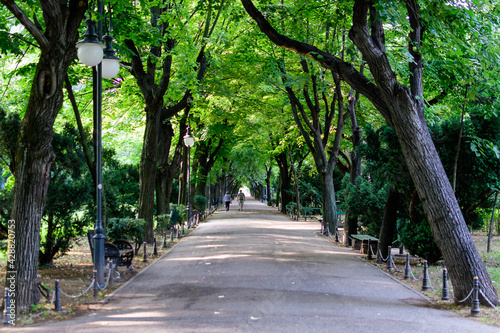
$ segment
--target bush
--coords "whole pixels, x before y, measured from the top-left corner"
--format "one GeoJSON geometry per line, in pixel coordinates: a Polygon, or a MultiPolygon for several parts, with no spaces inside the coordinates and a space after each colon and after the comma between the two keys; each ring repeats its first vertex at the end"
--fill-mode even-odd
{"type": "Polygon", "coordinates": [[[195,195],[194,200],[194,205],[193,203],[194,208],[201,212],[203,212],[207,206],[207,200],[205,196],[199,195],[195,195]]]}
{"type": "Polygon", "coordinates": [[[426,220],[422,220],[420,223],[414,224],[407,220],[404,222],[400,222],[400,238],[404,246],[411,254],[419,256],[427,260],[431,263],[435,262],[441,259],[442,255],[433,238],[430,227],[426,220]]]}
{"type": "Polygon", "coordinates": [[[133,242],[136,244],[141,244],[143,240],[143,235],[147,224],[144,219],[116,218],[111,218],[107,220],[107,237],[112,241],[121,240],[125,240],[133,242]]]}
{"type": "Polygon", "coordinates": [[[170,227],[169,222],[170,224],[171,215],[169,214],[164,214],[157,216],[157,222],[156,229],[160,231],[163,231],[169,229],[170,227]]]}
{"type": "Polygon", "coordinates": [[[296,213],[297,211],[297,206],[296,202],[289,202],[285,207],[287,211],[292,211],[290,212],[296,213]]]}

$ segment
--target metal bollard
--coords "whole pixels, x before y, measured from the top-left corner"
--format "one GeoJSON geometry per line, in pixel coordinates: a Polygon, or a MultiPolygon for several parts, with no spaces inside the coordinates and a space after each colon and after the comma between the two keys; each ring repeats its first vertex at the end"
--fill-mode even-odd
{"type": "Polygon", "coordinates": [[[411,266],[410,265],[410,254],[407,253],[406,255],[405,268],[404,275],[404,279],[406,280],[410,279],[411,266]]]}
{"type": "Polygon", "coordinates": [[[156,238],[154,238],[153,241],[153,255],[157,256],[158,254],[157,249],[156,238]]]}
{"type": "Polygon", "coordinates": [[[93,293],[94,298],[98,298],[99,294],[99,288],[97,278],[97,271],[95,270],[93,270],[93,275],[94,285],[94,289],[93,287],[94,295],[93,293]]]}
{"type": "Polygon", "coordinates": [[[11,316],[8,311],[9,306],[10,302],[10,297],[9,288],[7,287],[5,287],[4,295],[4,299],[3,318],[3,323],[4,325],[9,324],[11,317],[11,316]]]}
{"type": "Polygon", "coordinates": [[[444,266],[443,271],[443,282],[442,295],[441,300],[449,300],[449,294],[448,281],[448,277],[447,270],[444,266]]]}
{"type": "Polygon", "coordinates": [[[166,242],[166,233],[164,230],[163,235],[163,237],[162,248],[166,248],[167,247],[166,242]]]}
{"type": "Polygon", "coordinates": [[[143,243],[144,249],[144,251],[143,262],[147,262],[148,261],[147,256],[147,247],[146,242],[143,243]]]}
{"type": "Polygon", "coordinates": [[[62,310],[60,296],[60,291],[59,280],[56,280],[55,283],[55,311],[57,312],[61,312],[62,310]]]}
{"type": "Polygon", "coordinates": [[[400,255],[404,254],[404,245],[401,244],[399,248],[399,253],[400,255]]]}
{"type": "Polygon", "coordinates": [[[112,287],[114,284],[114,276],[115,266],[113,261],[111,260],[108,261],[109,266],[109,270],[108,274],[110,274],[109,282],[109,286],[112,287]]]}
{"type": "Polygon", "coordinates": [[[387,268],[388,270],[392,270],[393,269],[392,260],[392,247],[390,246],[388,246],[388,251],[387,268]]]}
{"type": "Polygon", "coordinates": [[[377,248],[377,264],[382,265],[382,257],[381,252],[380,248],[381,250],[381,244],[379,240],[377,248]]]}
{"type": "Polygon", "coordinates": [[[428,265],[426,260],[424,263],[423,279],[422,290],[423,291],[427,291],[430,289],[429,282],[428,265]]]}
{"type": "Polygon", "coordinates": [[[367,244],[368,260],[372,260],[373,258],[372,259],[371,246],[371,241],[372,240],[368,239],[367,244]]]}
{"type": "Polygon", "coordinates": [[[473,317],[478,317],[479,315],[480,310],[479,305],[479,288],[480,288],[479,284],[479,280],[477,276],[474,277],[473,286],[472,300],[471,315],[473,317]]]}

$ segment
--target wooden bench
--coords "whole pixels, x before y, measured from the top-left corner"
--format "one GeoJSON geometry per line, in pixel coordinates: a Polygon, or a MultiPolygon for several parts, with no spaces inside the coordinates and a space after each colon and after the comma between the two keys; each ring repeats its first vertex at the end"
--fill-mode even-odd
{"type": "MultiPolygon", "coordinates": [[[[119,266],[126,266],[127,268],[131,266],[134,255],[134,249],[131,243],[125,240],[118,240],[113,243],[105,242],[104,245],[104,255],[105,259],[109,259],[119,266]]],[[[95,233],[94,230],[89,230],[87,234],[92,257],[93,262],[94,260],[94,247],[93,238],[95,233]]]]}
{"type": "Polygon", "coordinates": [[[363,254],[368,254],[369,249],[368,248],[368,241],[370,241],[370,246],[373,252],[373,253],[377,253],[378,239],[374,237],[369,235],[354,234],[349,236],[352,238],[353,242],[352,246],[354,250],[359,250],[363,254]]]}

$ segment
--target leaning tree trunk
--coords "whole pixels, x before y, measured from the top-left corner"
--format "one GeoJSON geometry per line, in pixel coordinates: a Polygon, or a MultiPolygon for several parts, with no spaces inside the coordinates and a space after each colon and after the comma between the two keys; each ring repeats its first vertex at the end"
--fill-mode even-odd
{"type": "Polygon", "coordinates": [[[146,110],[146,123],[140,164],[139,177],[140,187],[139,202],[138,217],[144,219],[147,223],[144,233],[144,241],[149,243],[153,242],[153,237],[155,200],[155,189],[156,185],[155,181],[156,177],[156,169],[157,165],[156,161],[157,147],[157,142],[159,127],[159,119],[161,107],[148,106],[146,110]]]}
{"type": "MultiPolygon", "coordinates": [[[[382,23],[378,21],[373,25],[371,38],[367,33],[366,21],[369,4],[360,0],[356,0],[354,8],[353,26],[349,35],[362,54],[368,65],[376,83],[380,94],[387,107],[386,119],[390,122],[398,137],[407,165],[423,206],[435,240],[443,255],[454,289],[455,300],[460,300],[467,296],[472,287],[474,277],[478,276],[483,293],[494,303],[498,303],[498,296],[470,234],[448,178],[430,135],[423,111],[421,66],[421,56],[418,51],[420,33],[418,5],[415,1],[408,0],[407,4],[412,30],[410,36],[413,42],[410,51],[416,61],[409,67],[412,72],[411,89],[399,83],[384,53],[382,23]]],[[[487,303],[481,296],[481,302],[487,303]]]]}

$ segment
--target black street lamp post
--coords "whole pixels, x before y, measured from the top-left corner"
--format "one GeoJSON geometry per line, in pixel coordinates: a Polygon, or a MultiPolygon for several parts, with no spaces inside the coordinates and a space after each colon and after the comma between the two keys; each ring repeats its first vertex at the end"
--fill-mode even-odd
{"type": "Polygon", "coordinates": [[[190,150],[194,145],[194,138],[190,135],[190,131],[188,126],[188,130],[185,136],[183,137],[184,143],[187,148],[187,206],[186,208],[187,212],[188,228],[190,228],[191,211],[190,202],[190,173],[191,175],[190,168],[190,150]]]}
{"type": "MultiPolygon", "coordinates": [[[[102,219],[102,193],[103,189],[102,180],[102,130],[101,125],[102,103],[102,78],[112,78],[119,72],[119,59],[114,56],[114,52],[111,46],[111,37],[107,35],[102,38],[102,21],[99,19],[97,33],[95,30],[95,22],[90,19],[86,19],[87,30],[82,41],[77,43],[78,53],[78,57],[81,63],[93,68],[93,103],[94,125],[95,155],[96,181],[96,216],[94,242],[94,269],[96,272],[96,281],[100,286],[104,286],[104,231],[102,219]],[[102,45],[101,38],[106,41],[106,45],[102,45]]],[[[103,6],[102,1],[98,1],[98,13],[102,18],[103,10],[103,6]]]]}

